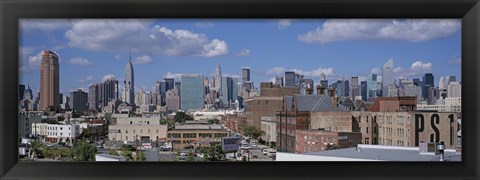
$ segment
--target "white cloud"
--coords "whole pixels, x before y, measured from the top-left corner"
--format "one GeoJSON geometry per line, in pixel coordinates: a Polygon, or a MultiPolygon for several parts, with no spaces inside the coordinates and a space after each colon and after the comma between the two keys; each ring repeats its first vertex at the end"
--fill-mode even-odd
{"type": "Polygon", "coordinates": [[[298,36],[298,40],[308,43],[319,43],[324,44],[338,41],[353,40],[397,40],[413,42],[418,42],[447,37],[457,32],[460,28],[460,20],[442,19],[420,19],[398,20],[384,20],[362,19],[334,19],[332,20],[326,20],[321,27],[318,27],[317,29],[298,36]]]}
{"type": "Polygon", "coordinates": [[[93,76],[89,75],[91,76],[88,76],[82,79],[76,81],[79,83],[86,83],[93,82],[94,79],[93,76]]]}
{"type": "Polygon", "coordinates": [[[419,71],[425,70],[430,71],[432,67],[432,64],[430,63],[424,63],[421,61],[417,61],[413,63],[412,62],[411,68],[412,70],[419,71]]]}
{"type": "Polygon", "coordinates": [[[379,67],[377,67],[373,68],[370,72],[370,73],[375,74],[381,74],[382,71],[381,70],[379,67]]]}
{"type": "Polygon", "coordinates": [[[298,74],[303,75],[309,77],[319,77],[323,72],[325,76],[331,76],[335,73],[333,73],[333,68],[322,68],[320,67],[316,69],[311,71],[306,71],[299,69],[295,69],[297,68],[290,70],[296,72],[298,74]]]}
{"type": "Polygon", "coordinates": [[[448,64],[452,65],[456,65],[461,64],[461,58],[456,58],[454,59],[450,59],[452,60],[448,61],[448,64]]]}
{"type": "Polygon", "coordinates": [[[396,73],[400,73],[404,71],[402,67],[397,67],[393,69],[393,72],[396,73]]]}
{"type": "Polygon", "coordinates": [[[20,29],[24,31],[29,31],[37,29],[40,30],[50,32],[55,30],[66,29],[72,26],[72,22],[70,20],[66,19],[21,19],[20,22],[20,29]]]}
{"type": "Polygon", "coordinates": [[[71,64],[83,66],[93,65],[93,63],[92,63],[87,59],[79,57],[74,57],[76,58],[72,58],[69,62],[71,64]]]}
{"type": "Polygon", "coordinates": [[[267,75],[276,75],[285,74],[283,73],[287,70],[283,67],[274,67],[272,68],[267,71],[267,75]]]}
{"type": "Polygon", "coordinates": [[[237,52],[235,56],[238,57],[245,56],[249,56],[250,54],[250,50],[248,49],[244,49],[240,50],[239,52],[237,52]]]}
{"type": "Polygon", "coordinates": [[[165,74],[164,77],[165,78],[173,78],[177,80],[177,79],[181,79],[181,76],[184,74],[180,73],[173,73],[167,72],[166,76],[165,74]]]}
{"type": "Polygon", "coordinates": [[[290,19],[281,19],[277,21],[278,29],[283,29],[288,27],[291,26],[292,20],[290,19]]]}
{"type": "Polygon", "coordinates": [[[174,30],[159,26],[150,27],[153,22],[152,20],[118,20],[111,19],[107,20],[83,20],[75,21],[72,28],[66,31],[65,36],[68,41],[69,46],[81,48],[96,51],[106,51],[110,52],[127,51],[130,47],[133,52],[140,51],[150,55],[187,56],[213,57],[223,55],[229,53],[228,46],[225,41],[218,39],[214,39],[210,40],[206,35],[183,29],[174,30]]]}
{"type": "Polygon", "coordinates": [[[213,23],[208,21],[203,21],[205,22],[197,22],[196,25],[197,27],[204,28],[209,28],[214,27],[214,24],[213,23]]]}
{"type": "Polygon", "coordinates": [[[394,69],[394,73],[397,78],[409,79],[416,78],[417,78],[424,75],[426,73],[432,72],[432,63],[428,62],[416,61],[411,64],[410,68],[406,68],[398,67],[394,69]]]}
{"type": "Polygon", "coordinates": [[[358,76],[359,80],[359,84],[363,81],[367,81],[367,76],[358,76]]]}
{"type": "Polygon", "coordinates": [[[152,61],[151,57],[147,55],[142,55],[144,56],[140,56],[136,58],[135,59],[133,62],[133,64],[147,64],[152,62],[152,61]]]}
{"type": "Polygon", "coordinates": [[[105,81],[111,78],[115,78],[116,77],[112,74],[109,74],[105,75],[102,79],[102,81],[105,81]]]}
{"type": "Polygon", "coordinates": [[[116,60],[121,60],[121,58],[122,58],[120,54],[116,54],[115,57],[116,60]]]}

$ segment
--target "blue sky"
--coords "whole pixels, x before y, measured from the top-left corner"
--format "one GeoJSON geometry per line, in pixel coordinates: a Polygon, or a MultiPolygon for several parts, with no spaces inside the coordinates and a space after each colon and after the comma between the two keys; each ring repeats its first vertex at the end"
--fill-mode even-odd
{"type": "Polygon", "coordinates": [[[283,75],[285,70],[293,70],[313,80],[318,85],[320,73],[324,73],[331,82],[342,76],[348,79],[352,76],[359,76],[363,81],[369,73],[382,74],[380,69],[389,58],[394,58],[394,78],[421,78],[426,71],[434,73],[436,85],[441,76],[456,75],[457,81],[461,79],[461,20],[431,20],[423,19],[395,20],[391,19],[377,20],[346,20],[332,19],[328,20],[276,19],[252,20],[214,19],[130,19],[126,20],[114,19],[95,20],[83,19],[61,19],[51,20],[39,19],[23,19],[20,23],[20,83],[29,84],[34,91],[39,89],[39,76],[40,52],[47,49],[56,52],[60,57],[60,92],[66,93],[79,88],[87,89],[90,84],[100,82],[107,77],[113,76],[123,83],[129,48],[134,65],[136,89],[152,90],[156,81],[170,76],[179,80],[180,74],[203,74],[209,77],[215,72],[215,66],[218,61],[221,65],[222,73],[229,76],[239,76],[242,67],[252,68],[251,78],[258,88],[260,82],[269,81],[276,76],[283,75]]]}

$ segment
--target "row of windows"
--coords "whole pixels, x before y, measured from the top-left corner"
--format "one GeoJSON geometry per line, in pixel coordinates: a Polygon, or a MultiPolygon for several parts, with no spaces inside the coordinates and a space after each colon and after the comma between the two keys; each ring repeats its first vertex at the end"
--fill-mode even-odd
{"type": "MultiPolygon", "coordinates": [[[[227,137],[228,135],[228,133],[198,133],[198,137],[201,138],[213,138],[211,137],[218,138],[227,137]]],[[[170,133],[169,132],[168,137],[178,138],[181,138],[183,134],[183,138],[197,138],[197,133],[182,133],[184,134],[178,133],[170,133]]]]}
{"type": "MultiPolygon", "coordinates": [[[[269,101],[267,99],[265,102],[265,105],[269,105],[269,101]]],[[[260,105],[260,101],[258,99],[257,101],[257,105],[260,105]]]]}
{"type": "Polygon", "coordinates": [[[315,141],[312,140],[312,136],[304,136],[304,143],[310,142],[314,142],[318,143],[319,141],[319,137],[321,137],[321,143],[335,143],[335,144],[337,143],[337,139],[336,137],[332,137],[318,136],[314,136],[315,140],[315,141]]]}
{"type": "MultiPolygon", "coordinates": [[[[143,134],[144,133],[143,129],[140,129],[140,133],[143,134]]],[[[151,130],[149,129],[145,132],[150,133],[151,133],[151,130]]],[[[125,129],[125,133],[128,133],[129,132],[128,129],[125,129]]],[[[132,133],[136,133],[136,129],[131,130],[134,132],[132,133]]],[[[159,132],[158,128],[155,132],[158,134],[159,132]]]]}

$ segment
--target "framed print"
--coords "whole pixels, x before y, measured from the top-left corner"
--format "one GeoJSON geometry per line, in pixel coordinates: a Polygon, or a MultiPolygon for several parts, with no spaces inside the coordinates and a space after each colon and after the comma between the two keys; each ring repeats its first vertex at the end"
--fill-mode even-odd
{"type": "Polygon", "coordinates": [[[388,178],[411,179],[478,179],[478,112],[479,8],[478,1],[299,1],[175,1],[21,1],[3,1],[0,5],[2,29],[0,109],[1,147],[1,179],[82,179],[86,178],[139,179],[197,178],[238,179],[263,178],[275,179],[306,178],[349,179],[353,178],[378,179],[388,178]]]}

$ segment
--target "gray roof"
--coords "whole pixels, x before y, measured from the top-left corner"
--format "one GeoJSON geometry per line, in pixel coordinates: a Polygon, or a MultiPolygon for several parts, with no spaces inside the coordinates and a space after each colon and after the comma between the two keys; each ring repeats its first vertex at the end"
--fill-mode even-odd
{"type": "Polygon", "coordinates": [[[292,101],[293,97],[291,96],[285,96],[286,105],[286,109],[287,111],[291,111],[292,101]]]}
{"type": "Polygon", "coordinates": [[[345,107],[341,105],[336,106],[338,107],[332,105],[332,98],[326,95],[305,95],[295,94],[294,96],[296,104],[298,111],[348,111],[348,108],[345,107]]]}
{"type": "MultiPolygon", "coordinates": [[[[304,154],[308,155],[329,156],[333,157],[350,158],[363,159],[372,160],[395,161],[439,161],[439,156],[431,154],[420,154],[418,150],[389,149],[384,149],[370,148],[362,147],[359,153],[355,148],[351,148],[331,150],[317,152],[305,153],[304,154]]],[[[445,161],[461,161],[461,154],[457,154],[454,152],[449,151],[445,151],[445,156],[444,154],[445,161]]]]}

